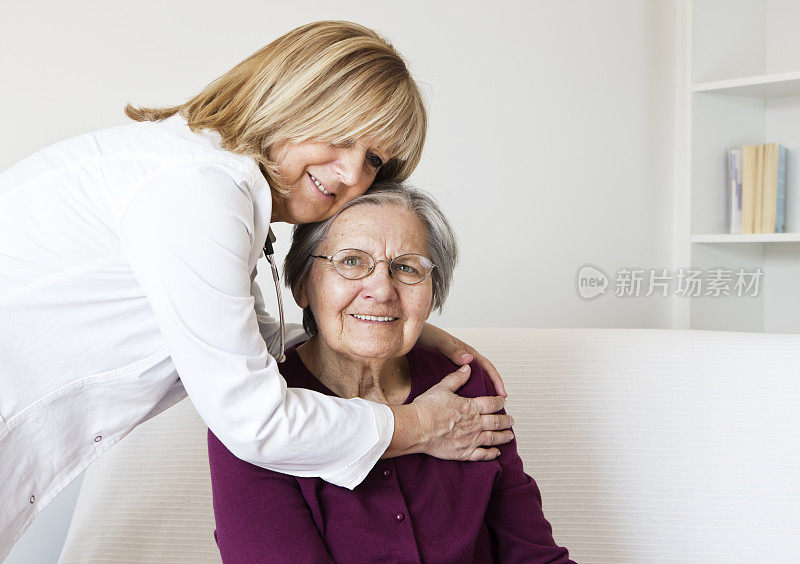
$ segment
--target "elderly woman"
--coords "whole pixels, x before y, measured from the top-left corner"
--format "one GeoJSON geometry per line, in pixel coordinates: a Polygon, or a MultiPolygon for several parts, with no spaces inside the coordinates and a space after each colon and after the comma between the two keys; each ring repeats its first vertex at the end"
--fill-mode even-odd
{"type": "MultiPolygon", "coordinates": [[[[380,461],[361,484],[351,491],[314,478],[298,478],[257,467],[237,458],[209,430],[208,434],[217,540],[224,562],[569,562],[566,549],[557,546],[542,511],[540,493],[534,481],[524,473],[514,440],[500,447],[501,455],[491,462],[450,462],[422,454],[410,454],[380,461]]],[[[285,265],[286,279],[298,304],[304,309],[304,326],[312,338],[289,351],[280,371],[290,387],[305,388],[341,398],[361,398],[388,405],[417,404],[423,391],[437,388],[442,377],[453,371],[453,365],[442,355],[415,345],[431,310],[441,308],[448,292],[457,255],[454,235],[444,216],[430,198],[416,190],[389,182],[376,185],[325,222],[298,226],[285,265]]],[[[492,383],[481,368],[473,362],[471,378],[459,393],[467,398],[495,394],[492,383]]]]}

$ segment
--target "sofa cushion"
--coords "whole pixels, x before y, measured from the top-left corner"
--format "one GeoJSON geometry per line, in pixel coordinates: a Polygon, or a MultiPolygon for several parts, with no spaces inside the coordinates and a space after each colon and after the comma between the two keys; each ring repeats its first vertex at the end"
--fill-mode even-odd
{"type": "MultiPolygon", "coordinates": [[[[508,411],[516,418],[515,432],[526,469],[540,485],[545,513],[553,525],[556,542],[569,548],[572,557],[579,562],[703,562],[800,562],[800,434],[800,336],[692,331],[606,329],[455,329],[455,333],[487,355],[499,368],[509,391],[508,411]]],[[[212,534],[214,529],[204,425],[186,400],[136,429],[88,469],[60,562],[220,561],[212,534]]]]}

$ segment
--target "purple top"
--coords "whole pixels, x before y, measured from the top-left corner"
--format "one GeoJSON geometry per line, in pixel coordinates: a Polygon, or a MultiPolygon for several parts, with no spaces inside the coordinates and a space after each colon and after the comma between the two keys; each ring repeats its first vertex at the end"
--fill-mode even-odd
{"type": "MultiPolygon", "coordinates": [[[[461,462],[441,460],[421,453],[380,460],[361,484],[352,490],[334,486],[318,478],[299,478],[267,470],[237,459],[209,430],[208,442],[216,526],[215,535],[224,563],[284,562],[422,562],[439,563],[492,562],[559,563],[570,562],[567,549],[556,546],[550,525],[543,515],[540,492],[533,479],[523,471],[515,440],[499,447],[502,455],[490,462],[461,462]]],[[[407,404],[455,369],[445,357],[417,346],[407,354],[411,375],[411,389],[407,404]]],[[[311,389],[329,395],[335,395],[309,372],[293,347],[279,368],[289,386],[311,389]]],[[[471,379],[457,392],[464,397],[495,395],[495,390],[483,370],[473,362],[471,379]]]]}

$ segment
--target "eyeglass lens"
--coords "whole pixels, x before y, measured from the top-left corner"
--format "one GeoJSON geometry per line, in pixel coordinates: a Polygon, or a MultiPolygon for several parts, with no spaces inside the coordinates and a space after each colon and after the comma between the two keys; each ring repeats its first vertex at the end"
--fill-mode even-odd
{"type": "MultiPolygon", "coordinates": [[[[344,249],[335,253],[331,258],[334,267],[341,276],[353,280],[363,278],[370,274],[376,265],[375,259],[366,252],[355,249],[344,249]]],[[[417,254],[407,254],[393,258],[389,265],[391,274],[399,281],[408,284],[417,284],[426,278],[434,267],[433,263],[427,258],[417,254]]]]}

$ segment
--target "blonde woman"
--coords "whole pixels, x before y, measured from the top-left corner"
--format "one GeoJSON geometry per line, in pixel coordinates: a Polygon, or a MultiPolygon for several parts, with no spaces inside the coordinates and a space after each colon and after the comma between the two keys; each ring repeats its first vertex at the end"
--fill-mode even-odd
{"type": "MultiPolygon", "coordinates": [[[[500,453],[495,446],[511,440],[509,417],[491,414],[503,408],[503,397],[463,398],[453,393],[468,379],[468,367],[453,373],[410,405],[391,407],[359,399],[343,400],[303,389],[287,389],[271,354],[280,356],[278,323],[264,312],[262,295],[254,280],[271,221],[303,223],[327,219],[376,180],[404,180],[419,163],[427,122],[419,91],[397,52],[373,31],[348,22],[319,22],[297,28],[253,54],[182,105],[160,109],[126,107],[126,112],[136,123],[83,135],[42,150],[0,174],[0,560],[5,556],[42,507],[103,452],[140,424],[188,395],[211,430],[233,454],[254,465],[302,477],[316,477],[351,489],[361,482],[379,458],[418,452],[453,460],[491,460],[500,453]]],[[[426,325],[419,340],[464,366],[474,356],[487,365],[502,395],[502,384],[492,366],[468,347],[439,329],[426,325]]],[[[289,332],[289,345],[303,335],[298,327],[289,332]]]]}

